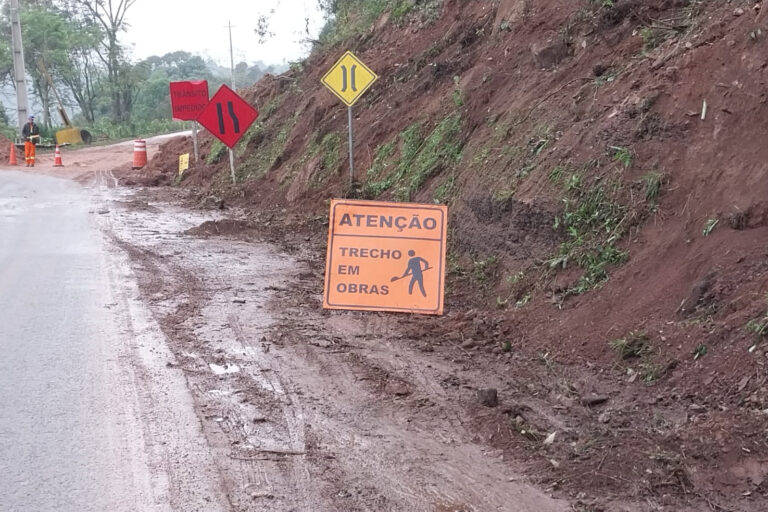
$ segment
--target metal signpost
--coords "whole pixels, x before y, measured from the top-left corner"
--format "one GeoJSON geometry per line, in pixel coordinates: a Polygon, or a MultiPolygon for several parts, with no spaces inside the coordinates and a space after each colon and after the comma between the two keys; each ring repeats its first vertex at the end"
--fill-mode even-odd
{"type": "Polygon", "coordinates": [[[202,81],[193,81],[171,82],[169,85],[172,109],[172,117],[176,120],[190,120],[194,122],[193,127],[193,141],[195,162],[199,161],[198,140],[197,136],[198,130],[198,126],[197,117],[209,102],[208,82],[204,80],[202,81]]]}
{"type": "Polygon", "coordinates": [[[259,115],[258,111],[249,104],[226,85],[222,85],[210,101],[200,113],[196,120],[201,124],[229,148],[231,174],[233,183],[236,182],[234,163],[234,155],[232,149],[245,133],[259,115]]]}
{"type": "Polygon", "coordinates": [[[370,87],[379,77],[351,52],[347,51],[321,79],[322,83],[327,87],[343,102],[348,106],[349,144],[350,184],[354,183],[355,176],[354,172],[353,149],[353,105],[370,87]]]}

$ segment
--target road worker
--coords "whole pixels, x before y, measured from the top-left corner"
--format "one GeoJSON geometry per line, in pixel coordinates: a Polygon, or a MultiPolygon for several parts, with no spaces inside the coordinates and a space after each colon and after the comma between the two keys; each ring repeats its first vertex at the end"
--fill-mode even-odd
{"type": "Polygon", "coordinates": [[[27,168],[28,167],[34,167],[36,155],[36,145],[40,140],[40,134],[38,125],[34,121],[34,116],[30,115],[27,122],[22,129],[22,136],[24,140],[25,158],[27,168]]]}

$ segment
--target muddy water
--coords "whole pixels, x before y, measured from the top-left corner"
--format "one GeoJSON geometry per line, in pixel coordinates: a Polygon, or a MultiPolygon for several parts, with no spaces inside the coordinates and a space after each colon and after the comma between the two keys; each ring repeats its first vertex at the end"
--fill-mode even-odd
{"type": "Polygon", "coordinates": [[[329,315],[319,308],[320,275],[315,290],[298,290],[295,277],[308,272],[302,263],[266,244],[190,236],[189,230],[215,217],[133,198],[104,195],[103,229],[111,234],[115,247],[129,256],[145,302],[163,330],[174,358],[171,369],[183,371],[233,511],[495,511],[540,512],[569,510],[567,504],[552,499],[530,485],[495,452],[478,443],[460,406],[445,392],[441,382],[453,369],[406,348],[377,340],[376,325],[343,312],[329,315]]]}

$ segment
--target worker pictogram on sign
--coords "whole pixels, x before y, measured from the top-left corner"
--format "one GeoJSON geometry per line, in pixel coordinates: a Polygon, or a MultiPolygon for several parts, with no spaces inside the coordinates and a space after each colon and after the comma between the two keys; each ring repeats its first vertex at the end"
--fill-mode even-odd
{"type": "Polygon", "coordinates": [[[405,312],[428,314],[442,314],[443,310],[447,215],[447,206],[348,200],[333,200],[331,205],[323,307],[331,309],[371,310],[405,312]]]}
{"type": "Polygon", "coordinates": [[[258,116],[258,111],[245,101],[239,95],[226,85],[222,85],[221,87],[198,116],[197,121],[207,129],[230,149],[234,147],[258,116]]]}
{"type": "Polygon", "coordinates": [[[409,258],[405,272],[402,276],[393,276],[391,279],[391,283],[410,276],[411,278],[408,288],[409,295],[413,295],[414,284],[418,284],[419,290],[423,297],[427,297],[423,282],[423,272],[432,268],[426,260],[416,255],[415,251],[411,249],[408,253],[409,258]]]}
{"type": "Polygon", "coordinates": [[[348,106],[352,106],[359,98],[379,77],[372,71],[350,51],[347,51],[326,74],[321,81],[327,87],[348,106]]]}

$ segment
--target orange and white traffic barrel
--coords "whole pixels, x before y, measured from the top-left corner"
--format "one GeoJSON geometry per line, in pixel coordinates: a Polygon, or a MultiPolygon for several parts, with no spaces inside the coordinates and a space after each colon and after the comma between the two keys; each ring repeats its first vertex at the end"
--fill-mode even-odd
{"type": "Polygon", "coordinates": [[[147,161],[146,141],[142,139],[134,140],[134,149],[133,162],[132,169],[141,169],[146,165],[147,161]]]}

